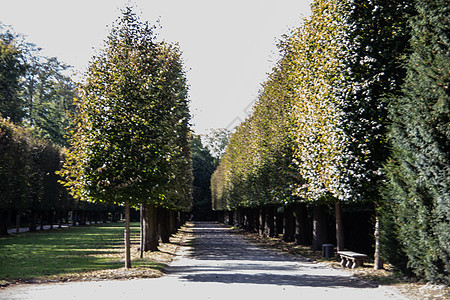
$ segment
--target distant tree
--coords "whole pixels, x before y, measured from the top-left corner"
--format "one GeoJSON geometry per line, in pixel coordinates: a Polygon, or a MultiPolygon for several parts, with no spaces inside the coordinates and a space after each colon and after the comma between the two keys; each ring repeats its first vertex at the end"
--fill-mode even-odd
{"type": "Polygon", "coordinates": [[[193,186],[193,206],[192,213],[196,220],[214,220],[214,212],[212,211],[211,194],[210,188],[211,182],[211,177],[216,167],[214,158],[206,147],[203,146],[200,136],[194,135],[191,140],[193,172],[194,179],[193,186]]]}
{"type": "Polygon", "coordinates": [[[7,235],[8,213],[14,210],[23,210],[27,208],[31,185],[29,179],[31,167],[30,156],[31,155],[30,146],[31,134],[24,129],[3,118],[0,118],[0,209],[0,235],[7,235]]]}
{"type": "Polygon", "coordinates": [[[75,112],[73,100],[76,96],[75,84],[69,76],[70,67],[62,63],[55,57],[49,58],[44,56],[40,53],[41,49],[35,45],[26,41],[24,36],[14,32],[10,27],[0,24],[0,114],[4,117],[8,117],[14,122],[32,128],[34,134],[42,138],[46,138],[61,146],[68,146],[65,136],[69,127],[74,126],[71,122],[75,112]]]}
{"type": "Polygon", "coordinates": [[[5,235],[8,221],[8,214],[21,212],[26,213],[30,216],[30,229],[35,231],[39,214],[42,221],[44,218],[44,214],[51,213],[58,209],[62,209],[62,200],[66,201],[62,195],[62,186],[58,183],[59,177],[54,173],[60,169],[63,158],[61,148],[47,140],[35,138],[29,129],[22,127],[2,118],[0,121],[0,183],[0,213],[1,217],[0,226],[0,235],[5,235]]]}
{"type": "Polygon", "coordinates": [[[26,122],[34,131],[38,136],[47,138],[60,145],[65,146],[69,146],[65,137],[68,128],[72,126],[72,119],[75,112],[75,106],[72,100],[77,96],[76,93],[75,83],[65,74],[71,68],[60,62],[55,58],[50,58],[42,57],[37,50],[33,49],[34,45],[28,45],[26,58],[27,68],[23,81],[23,88],[22,97],[25,102],[25,109],[26,113],[25,118],[26,122]]]}
{"type": "Polygon", "coordinates": [[[21,77],[25,74],[26,68],[23,54],[16,42],[15,36],[10,32],[6,30],[2,30],[0,33],[0,115],[5,118],[7,117],[16,123],[20,123],[25,115],[25,104],[23,100],[20,96],[21,84],[21,77]]]}
{"type": "Polygon", "coordinates": [[[209,129],[207,133],[203,135],[203,140],[207,149],[209,150],[212,156],[218,160],[223,156],[226,147],[229,141],[231,135],[231,131],[225,128],[218,128],[216,129],[209,129]]]}

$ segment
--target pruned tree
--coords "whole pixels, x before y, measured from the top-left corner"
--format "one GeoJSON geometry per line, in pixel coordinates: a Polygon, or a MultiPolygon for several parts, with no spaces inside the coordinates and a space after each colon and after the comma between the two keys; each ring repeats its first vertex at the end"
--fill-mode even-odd
{"type": "MultiPolygon", "coordinates": [[[[85,81],[81,89],[82,97],[78,103],[78,113],[72,137],[71,148],[64,170],[67,185],[71,187],[73,194],[85,200],[111,202],[124,204],[126,209],[126,233],[125,237],[126,251],[125,268],[131,267],[129,247],[129,206],[141,204],[147,207],[146,211],[154,210],[157,205],[187,208],[191,202],[191,173],[188,123],[190,118],[187,103],[187,88],[178,48],[155,40],[154,28],[147,23],[142,23],[130,7],[123,9],[123,15],[113,27],[102,52],[92,60],[85,81]]],[[[151,229],[147,236],[154,238],[155,225],[151,229]]],[[[156,218],[154,214],[150,216],[152,221],[156,218]]]]}

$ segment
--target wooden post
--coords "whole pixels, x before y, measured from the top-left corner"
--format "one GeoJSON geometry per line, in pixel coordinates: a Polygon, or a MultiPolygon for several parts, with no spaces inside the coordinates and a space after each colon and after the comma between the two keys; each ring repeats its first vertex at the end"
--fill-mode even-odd
{"type": "Polygon", "coordinates": [[[125,269],[127,269],[131,268],[131,262],[130,243],[130,207],[129,200],[126,200],[125,203],[125,269]]]}
{"type": "Polygon", "coordinates": [[[143,204],[140,204],[140,258],[143,258],[144,246],[144,221],[143,223],[144,208],[143,204]]]}

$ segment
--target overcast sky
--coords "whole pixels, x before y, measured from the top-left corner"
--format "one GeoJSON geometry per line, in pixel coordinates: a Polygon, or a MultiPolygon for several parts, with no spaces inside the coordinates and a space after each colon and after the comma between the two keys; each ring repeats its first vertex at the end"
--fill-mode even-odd
{"type": "Polygon", "coordinates": [[[276,45],[282,34],[288,33],[290,28],[298,27],[301,23],[302,19],[310,14],[310,0],[225,0],[221,1],[209,0],[59,0],[0,0],[0,22],[10,25],[18,32],[27,36],[27,40],[42,48],[45,56],[57,56],[62,62],[72,65],[78,72],[83,72],[95,51],[101,47],[108,33],[108,26],[120,16],[120,9],[128,3],[135,4],[143,20],[147,20],[154,24],[158,18],[163,29],[159,30],[159,37],[169,42],[178,42],[183,53],[190,89],[191,108],[193,129],[199,134],[210,128],[231,128],[244,119],[257,95],[261,85],[265,80],[278,56],[276,45]]]}

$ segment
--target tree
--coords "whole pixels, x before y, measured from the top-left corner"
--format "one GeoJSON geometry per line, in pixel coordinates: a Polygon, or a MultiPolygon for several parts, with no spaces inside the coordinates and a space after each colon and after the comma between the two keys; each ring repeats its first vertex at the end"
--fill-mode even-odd
{"type": "Polygon", "coordinates": [[[30,158],[30,149],[29,145],[31,137],[30,133],[9,121],[5,119],[0,118],[0,179],[1,183],[0,188],[0,235],[7,235],[8,213],[16,209],[25,209],[28,203],[29,193],[29,175],[31,167],[30,158]]]}
{"type": "Polygon", "coordinates": [[[25,37],[0,23],[0,61],[1,65],[0,84],[0,113],[4,117],[9,117],[13,122],[27,126],[33,129],[34,135],[51,140],[55,143],[62,146],[69,146],[65,137],[67,128],[72,126],[72,116],[75,112],[73,102],[76,95],[75,84],[68,75],[71,67],[62,63],[55,57],[49,58],[42,56],[39,48],[35,45],[26,41],[25,37]]]}
{"type": "Polygon", "coordinates": [[[65,137],[68,128],[72,126],[72,117],[75,112],[73,100],[76,96],[75,85],[69,76],[63,75],[71,68],[60,62],[55,58],[48,58],[40,56],[38,50],[34,49],[34,45],[28,45],[26,58],[27,70],[23,80],[23,90],[22,97],[26,103],[25,108],[26,114],[25,119],[28,125],[34,130],[35,134],[41,137],[50,139],[55,143],[64,146],[69,146],[65,137]]]}
{"type": "Polygon", "coordinates": [[[193,206],[192,213],[196,220],[214,220],[215,218],[212,209],[210,185],[211,185],[211,177],[216,167],[215,160],[208,149],[203,146],[200,136],[196,136],[194,135],[191,140],[192,150],[193,174],[194,178],[193,187],[194,185],[193,202],[193,206]]]}
{"type": "Polygon", "coordinates": [[[190,202],[190,150],[188,144],[189,131],[188,126],[189,116],[186,83],[178,49],[164,43],[156,42],[152,27],[147,23],[140,22],[138,17],[127,7],[108,37],[103,51],[91,62],[85,82],[82,87],[82,98],[78,104],[79,112],[72,138],[71,148],[64,171],[66,182],[72,189],[73,194],[85,200],[113,202],[124,204],[126,209],[126,267],[130,268],[129,247],[129,206],[141,204],[151,207],[172,205],[177,207],[190,202]]]}
{"type": "Polygon", "coordinates": [[[344,22],[343,7],[344,1],[312,1],[312,16],[303,25],[293,31],[286,39],[283,46],[286,54],[288,83],[292,90],[293,100],[293,125],[291,129],[296,169],[302,179],[296,183],[295,193],[302,201],[314,204],[313,241],[313,248],[318,250],[326,240],[324,221],[324,203],[335,203],[336,209],[336,221],[338,249],[343,249],[342,224],[340,217],[340,203],[343,192],[340,180],[340,170],[347,138],[339,124],[341,113],[338,100],[334,95],[334,91],[339,75],[339,53],[343,45],[337,41],[344,22]]]}
{"type": "MultiPolygon", "coordinates": [[[[339,166],[339,179],[342,192],[341,199],[347,201],[354,201],[374,203],[376,207],[381,200],[379,191],[385,178],[382,169],[383,165],[391,153],[386,140],[387,125],[389,122],[386,97],[399,93],[400,86],[405,76],[405,71],[399,60],[405,55],[408,40],[410,35],[407,26],[407,20],[412,11],[408,1],[400,1],[347,1],[343,6],[342,13],[344,22],[337,39],[342,46],[339,52],[338,78],[334,91],[337,107],[340,112],[338,125],[346,137],[346,142],[342,152],[342,160],[339,166]]],[[[380,255],[380,248],[375,247],[375,268],[381,268],[383,264],[380,255]]],[[[377,218],[375,234],[376,245],[380,245],[378,239],[378,228],[379,222],[377,218]]]]}
{"type": "Polygon", "coordinates": [[[218,164],[218,160],[223,156],[226,147],[229,141],[230,137],[232,133],[228,129],[224,128],[219,128],[217,129],[210,129],[207,134],[203,135],[203,139],[207,149],[208,149],[213,157],[216,158],[216,164],[218,164]]]}
{"type": "Polygon", "coordinates": [[[61,209],[63,205],[62,201],[66,201],[62,195],[62,186],[58,183],[59,177],[54,173],[60,169],[63,157],[61,148],[47,140],[37,138],[33,136],[30,130],[21,126],[14,124],[6,119],[0,119],[0,178],[2,183],[0,193],[0,211],[1,217],[0,235],[7,235],[8,216],[12,213],[27,213],[31,216],[30,225],[30,230],[36,230],[36,223],[39,213],[42,221],[45,218],[43,214],[53,213],[56,209],[61,209]]]}
{"type": "Polygon", "coordinates": [[[450,283],[450,166],[449,151],[450,147],[449,116],[450,99],[449,86],[450,82],[449,37],[449,7],[446,1],[428,0],[430,1],[415,1],[416,14],[410,21],[412,36],[410,44],[412,52],[407,59],[407,76],[402,86],[402,95],[392,95],[389,111],[392,122],[389,135],[393,150],[392,157],[388,162],[386,168],[388,182],[385,191],[385,200],[381,212],[383,216],[385,253],[389,261],[404,272],[412,272],[417,276],[433,282],[450,283]],[[398,249],[389,249],[395,245],[398,249]]]}
{"type": "Polygon", "coordinates": [[[20,98],[21,83],[20,81],[26,70],[23,54],[16,42],[15,36],[8,31],[0,32],[0,115],[5,118],[8,117],[15,123],[20,123],[25,114],[24,107],[25,105],[23,99],[20,98]]]}

